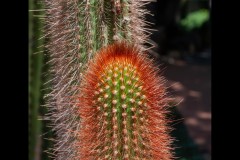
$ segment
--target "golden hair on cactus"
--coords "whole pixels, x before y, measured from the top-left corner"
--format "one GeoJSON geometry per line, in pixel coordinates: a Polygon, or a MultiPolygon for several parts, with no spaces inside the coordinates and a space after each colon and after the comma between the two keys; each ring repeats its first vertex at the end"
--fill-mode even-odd
{"type": "Polygon", "coordinates": [[[80,87],[79,106],[79,114],[81,118],[81,128],[78,134],[78,151],[77,158],[82,160],[99,159],[125,159],[168,160],[172,159],[171,148],[170,144],[172,140],[169,134],[169,130],[168,121],[165,116],[167,111],[167,106],[169,99],[166,95],[166,89],[164,86],[164,78],[160,76],[158,68],[154,66],[152,60],[147,57],[147,54],[140,54],[139,49],[135,46],[131,46],[124,43],[116,43],[100,50],[89,64],[88,70],[84,74],[82,83],[80,87]]]}

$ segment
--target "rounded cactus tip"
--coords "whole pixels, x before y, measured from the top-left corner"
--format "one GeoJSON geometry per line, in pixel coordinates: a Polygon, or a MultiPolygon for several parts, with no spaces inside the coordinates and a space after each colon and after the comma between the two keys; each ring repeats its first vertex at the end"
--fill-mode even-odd
{"type": "Polygon", "coordinates": [[[163,77],[159,75],[159,70],[148,57],[147,54],[140,53],[138,47],[121,42],[107,46],[99,51],[93,59],[89,62],[89,66],[84,75],[82,83],[80,87],[79,106],[79,114],[81,118],[81,128],[78,135],[79,141],[79,150],[78,158],[83,159],[145,159],[168,160],[172,159],[171,148],[171,138],[169,135],[169,128],[165,114],[168,101],[166,94],[163,77]]]}

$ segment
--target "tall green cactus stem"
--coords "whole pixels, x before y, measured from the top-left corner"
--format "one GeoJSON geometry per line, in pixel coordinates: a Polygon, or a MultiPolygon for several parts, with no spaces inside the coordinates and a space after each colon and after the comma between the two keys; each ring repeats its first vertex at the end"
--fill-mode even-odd
{"type": "MultiPolygon", "coordinates": [[[[29,58],[29,159],[33,160],[34,159],[41,159],[42,145],[42,140],[40,136],[42,133],[42,123],[39,119],[41,110],[40,106],[42,103],[42,95],[41,91],[43,83],[42,80],[42,72],[44,63],[43,58],[44,58],[43,54],[35,54],[41,52],[41,49],[37,47],[44,45],[43,44],[44,40],[38,40],[37,42],[37,38],[42,36],[43,32],[39,29],[42,28],[42,24],[38,18],[34,17],[32,16],[34,16],[32,12],[30,12],[29,15],[29,52],[28,50],[29,58]]],[[[36,0],[29,0],[29,10],[33,10],[40,7],[36,0]]],[[[34,14],[38,14],[38,12],[34,14]]]]}
{"type": "Polygon", "coordinates": [[[129,46],[125,43],[117,43],[100,50],[95,57],[90,63],[87,71],[84,76],[82,84],[80,88],[79,112],[81,119],[81,128],[78,139],[79,138],[77,159],[86,160],[94,159],[98,160],[107,159],[131,160],[135,159],[144,160],[168,160],[172,159],[171,151],[170,147],[171,139],[168,134],[169,130],[165,116],[166,112],[166,108],[169,98],[167,98],[164,84],[163,77],[158,76],[158,70],[147,56],[143,54],[139,54],[140,50],[135,47],[129,46]]]}
{"type": "Polygon", "coordinates": [[[49,53],[50,62],[49,63],[51,67],[50,72],[53,79],[47,83],[51,83],[51,92],[45,96],[48,101],[49,112],[46,119],[50,119],[52,123],[51,126],[56,135],[55,145],[51,155],[55,156],[56,159],[63,160],[73,159],[77,154],[76,143],[78,143],[76,132],[80,130],[80,118],[76,111],[78,108],[76,99],[74,99],[79,93],[77,86],[81,85],[82,74],[87,68],[87,64],[97,52],[101,48],[117,41],[124,40],[138,45],[142,52],[148,49],[145,45],[148,41],[147,23],[145,21],[145,14],[148,14],[144,7],[145,5],[154,0],[86,0],[82,1],[76,0],[43,0],[45,7],[45,35],[42,37],[46,37],[48,42],[45,46],[49,53]]]}

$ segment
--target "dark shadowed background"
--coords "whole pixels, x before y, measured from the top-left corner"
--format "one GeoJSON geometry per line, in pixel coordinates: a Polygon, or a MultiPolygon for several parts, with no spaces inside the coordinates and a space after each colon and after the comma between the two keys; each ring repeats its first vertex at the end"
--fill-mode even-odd
{"type": "Polygon", "coordinates": [[[173,108],[171,117],[177,121],[172,123],[175,130],[172,134],[176,139],[175,143],[176,149],[176,155],[181,160],[196,160],[200,159],[207,160],[211,160],[211,25],[211,1],[207,0],[159,0],[148,5],[149,11],[150,9],[155,16],[147,16],[147,20],[154,23],[151,27],[156,30],[152,32],[151,40],[155,46],[150,52],[164,67],[164,75],[168,80],[167,85],[169,88],[169,93],[174,97],[177,104],[176,108],[173,108]]]}
{"type": "MultiPolygon", "coordinates": [[[[155,46],[150,50],[150,54],[161,64],[164,69],[163,73],[168,81],[167,84],[170,95],[175,98],[176,105],[171,108],[170,118],[174,120],[171,125],[175,128],[171,134],[176,140],[174,144],[177,160],[211,160],[211,25],[211,4],[210,0],[158,0],[147,5],[148,8],[154,16],[147,15],[146,19],[153,24],[149,27],[156,30],[152,31],[151,42],[155,46]]],[[[52,142],[45,139],[51,139],[53,135],[47,126],[47,122],[38,120],[46,112],[46,108],[39,106],[44,105],[43,95],[48,91],[43,89],[48,87],[43,85],[49,78],[44,73],[48,70],[48,66],[43,64],[48,60],[42,53],[42,49],[38,47],[45,43],[44,39],[38,40],[42,35],[42,26],[41,19],[37,15],[42,14],[41,10],[33,12],[29,12],[29,160],[49,160],[48,155],[43,151],[52,146],[52,142]]],[[[38,0],[29,0],[29,10],[40,9],[41,5],[38,0]]]]}

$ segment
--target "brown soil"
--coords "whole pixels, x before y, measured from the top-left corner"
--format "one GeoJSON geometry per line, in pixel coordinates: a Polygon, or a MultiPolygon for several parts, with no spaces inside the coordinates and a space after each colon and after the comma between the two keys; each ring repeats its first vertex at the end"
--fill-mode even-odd
{"type": "Polygon", "coordinates": [[[182,102],[177,105],[178,109],[184,118],[184,123],[188,130],[189,134],[194,141],[199,147],[200,152],[204,155],[207,160],[211,159],[211,65],[207,65],[187,64],[182,61],[178,61],[172,65],[164,65],[165,67],[164,75],[168,80],[167,84],[169,88],[169,92],[170,92],[172,96],[177,97],[174,99],[178,102],[182,102]]]}

